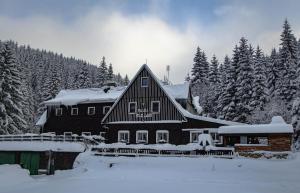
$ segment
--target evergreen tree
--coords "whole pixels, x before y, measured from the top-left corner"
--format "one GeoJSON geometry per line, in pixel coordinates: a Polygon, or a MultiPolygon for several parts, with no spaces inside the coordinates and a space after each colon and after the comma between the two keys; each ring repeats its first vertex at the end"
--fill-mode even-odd
{"type": "Polygon", "coordinates": [[[274,97],[277,96],[278,93],[280,89],[279,90],[280,74],[280,66],[277,51],[276,53],[276,49],[272,49],[271,55],[268,59],[267,64],[267,82],[268,94],[270,97],[274,97]]]}
{"type": "Polygon", "coordinates": [[[126,87],[129,83],[129,79],[126,73],[124,80],[124,84],[126,87]]]}
{"type": "Polygon", "coordinates": [[[185,81],[188,82],[192,79],[191,78],[189,74],[190,73],[188,73],[185,78],[185,81]]]}
{"type": "Polygon", "coordinates": [[[1,133],[8,134],[13,134],[20,133],[27,128],[27,124],[24,119],[24,115],[22,109],[23,108],[22,104],[23,94],[21,91],[21,84],[22,86],[21,79],[20,70],[17,64],[15,56],[10,43],[5,43],[1,52],[1,60],[2,58],[1,65],[1,73],[4,73],[0,76],[3,78],[1,93],[2,102],[1,107],[6,110],[0,110],[6,114],[6,115],[0,117],[6,117],[2,123],[1,133]]]}
{"type": "Polygon", "coordinates": [[[294,100],[292,108],[292,124],[295,130],[296,137],[297,139],[300,133],[300,98],[298,97],[294,100]]]}
{"type": "Polygon", "coordinates": [[[91,87],[91,83],[88,75],[89,71],[88,70],[88,66],[86,62],[85,61],[82,65],[80,70],[79,73],[76,78],[78,79],[76,81],[77,85],[76,83],[76,88],[80,88],[81,89],[85,88],[89,88],[91,87]]]}
{"type": "Polygon", "coordinates": [[[279,61],[280,59],[280,64],[283,68],[281,77],[279,78],[281,79],[280,86],[281,86],[277,91],[282,99],[287,103],[291,102],[291,101],[296,93],[297,88],[296,85],[296,77],[297,55],[297,46],[296,39],[292,33],[291,27],[290,26],[287,20],[285,20],[283,27],[283,31],[281,35],[281,46],[279,54],[280,56],[279,61]]]}
{"type": "Polygon", "coordinates": [[[239,50],[238,72],[237,77],[236,91],[237,112],[237,116],[233,120],[246,123],[249,122],[249,121],[251,113],[251,109],[250,105],[252,98],[252,90],[253,74],[253,70],[251,66],[252,65],[251,60],[251,55],[249,51],[249,48],[247,44],[247,41],[243,36],[240,41],[239,50]]]}
{"type": "Polygon", "coordinates": [[[101,87],[105,84],[108,79],[108,71],[105,59],[105,57],[103,57],[99,67],[98,72],[97,81],[98,87],[101,87]]]}
{"type": "Polygon", "coordinates": [[[267,96],[265,83],[266,79],[264,70],[263,66],[265,62],[264,63],[264,58],[261,50],[258,46],[255,52],[254,65],[254,75],[253,88],[252,101],[250,105],[251,105],[253,109],[263,110],[264,107],[267,100],[267,96]]]}
{"type": "Polygon", "coordinates": [[[109,81],[112,81],[113,79],[113,68],[111,62],[109,65],[108,72],[107,78],[108,76],[107,80],[109,81]]]}

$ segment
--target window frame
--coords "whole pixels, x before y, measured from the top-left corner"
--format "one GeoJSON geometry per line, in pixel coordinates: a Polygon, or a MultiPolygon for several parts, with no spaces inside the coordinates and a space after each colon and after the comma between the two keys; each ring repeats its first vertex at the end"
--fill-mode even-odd
{"type": "Polygon", "coordinates": [[[144,76],[146,77],[141,77],[141,87],[145,88],[148,87],[149,87],[149,77],[148,77],[144,76]],[[143,79],[147,79],[147,85],[143,85],[143,79]]]}
{"type": "Polygon", "coordinates": [[[78,107],[72,107],[71,110],[71,115],[73,116],[78,115],[79,111],[78,107]],[[73,110],[75,110],[76,108],[77,112],[76,114],[74,114],[73,110]]]}
{"type": "Polygon", "coordinates": [[[112,106],[103,106],[102,111],[102,112],[105,116],[109,111],[111,107],[112,106]],[[108,107],[108,109],[105,113],[105,108],[106,110],[108,107]]]}
{"type": "Polygon", "coordinates": [[[148,132],[148,130],[137,130],[136,133],[136,143],[139,144],[148,144],[149,137],[148,132]],[[139,140],[138,138],[138,134],[143,134],[146,133],[146,141],[144,141],[144,142],[139,140]]]}
{"type": "Polygon", "coordinates": [[[203,134],[203,131],[190,131],[190,143],[198,143],[198,141],[199,143],[198,138],[196,142],[192,140],[192,135],[196,133],[200,134],[198,136],[201,134],[203,134]]]}
{"type": "Polygon", "coordinates": [[[96,110],[95,106],[90,106],[92,107],[88,107],[87,112],[88,115],[95,115],[96,114],[96,110]],[[94,114],[90,113],[90,109],[94,109],[94,113],[92,113],[94,114]]]}
{"type": "Polygon", "coordinates": [[[134,102],[129,102],[128,105],[128,113],[131,114],[136,114],[137,112],[137,102],[133,101],[134,102]],[[130,112],[130,106],[131,104],[135,104],[135,111],[134,112],[130,112]]]}
{"type": "Polygon", "coordinates": [[[127,133],[128,134],[128,138],[126,144],[129,143],[130,143],[130,131],[128,130],[119,130],[118,133],[118,142],[121,143],[126,143],[122,141],[121,141],[120,137],[121,139],[120,134],[123,133],[127,133]]]}
{"type": "Polygon", "coordinates": [[[160,144],[158,138],[158,134],[161,133],[167,133],[167,139],[165,143],[169,143],[169,131],[167,130],[157,130],[156,133],[156,143],[159,144],[160,144]]]}
{"type": "Polygon", "coordinates": [[[62,116],[63,112],[63,109],[60,107],[59,107],[55,109],[55,116],[62,116]],[[60,110],[60,114],[58,114],[58,110],[60,110]]]}
{"type": "Polygon", "coordinates": [[[161,105],[160,101],[151,101],[151,113],[154,114],[159,114],[161,110],[160,103],[161,105]],[[158,111],[156,112],[153,111],[153,103],[158,103],[158,111]]]}

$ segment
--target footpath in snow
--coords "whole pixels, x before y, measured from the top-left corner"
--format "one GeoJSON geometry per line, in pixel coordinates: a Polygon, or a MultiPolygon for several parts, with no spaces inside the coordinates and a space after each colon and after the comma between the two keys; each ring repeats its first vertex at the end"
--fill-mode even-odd
{"type": "Polygon", "coordinates": [[[296,154],[295,158],[287,160],[226,159],[210,158],[187,158],[173,157],[169,158],[163,157],[110,157],[92,156],[89,151],[80,155],[75,164],[75,170],[57,171],[54,176],[29,176],[27,171],[22,169],[16,165],[0,165],[0,193],[55,193],[100,193],[118,193],[122,192],[135,193],[169,193],[195,192],[216,193],[299,193],[300,189],[299,176],[300,178],[300,153],[296,154]]]}

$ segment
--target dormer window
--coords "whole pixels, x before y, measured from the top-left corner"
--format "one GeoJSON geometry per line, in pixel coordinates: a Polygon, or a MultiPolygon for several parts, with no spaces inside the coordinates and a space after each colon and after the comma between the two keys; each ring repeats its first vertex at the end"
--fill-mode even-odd
{"type": "Polygon", "coordinates": [[[151,112],[154,113],[160,113],[160,101],[152,101],[151,104],[151,112]]]}
{"type": "Polygon", "coordinates": [[[55,111],[55,115],[58,116],[62,116],[62,108],[56,108],[55,111]]]}
{"type": "Polygon", "coordinates": [[[87,114],[90,115],[95,115],[95,107],[88,107],[88,109],[87,114]]]}
{"type": "Polygon", "coordinates": [[[148,87],[149,82],[149,78],[147,77],[141,77],[141,87],[148,87]]]}

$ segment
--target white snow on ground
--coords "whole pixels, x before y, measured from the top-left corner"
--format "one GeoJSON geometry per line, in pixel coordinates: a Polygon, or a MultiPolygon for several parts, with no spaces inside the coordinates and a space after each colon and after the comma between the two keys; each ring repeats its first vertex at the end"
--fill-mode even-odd
{"type": "Polygon", "coordinates": [[[89,151],[80,155],[77,161],[76,168],[72,170],[59,171],[53,176],[34,176],[31,180],[28,174],[6,165],[0,166],[0,193],[67,193],[118,193],[122,192],[127,193],[184,193],[197,192],[212,193],[299,193],[300,187],[299,179],[300,173],[300,153],[298,153],[295,159],[283,160],[229,159],[205,158],[173,158],[129,157],[103,157],[91,156],[89,151]],[[111,168],[108,166],[113,163],[111,168]]]}
{"type": "Polygon", "coordinates": [[[23,141],[19,142],[13,141],[0,141],[0,151],[48,151],[50,150],[60,152],[82,152],[85,150],[85,146],[83,143],[75,142],[64,142],[44,141],[23,141]]]}

